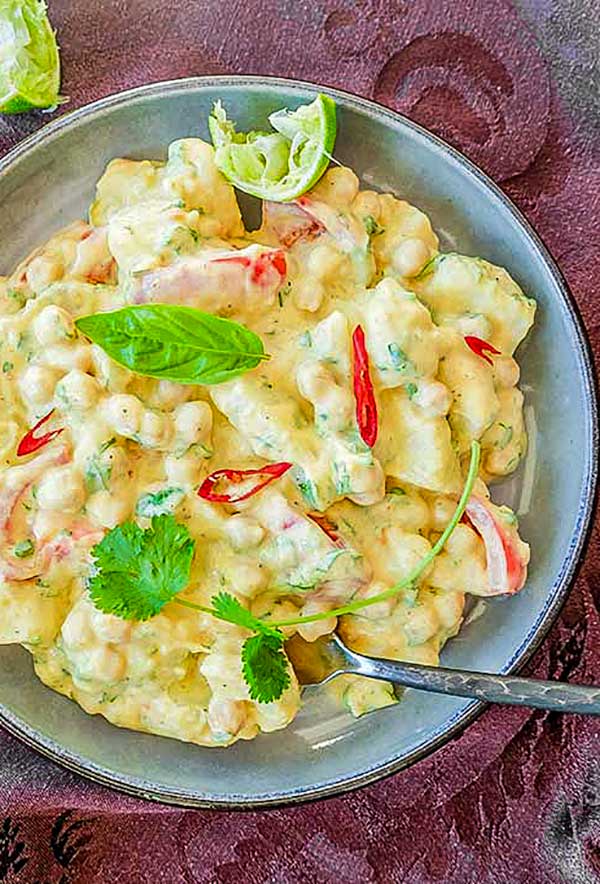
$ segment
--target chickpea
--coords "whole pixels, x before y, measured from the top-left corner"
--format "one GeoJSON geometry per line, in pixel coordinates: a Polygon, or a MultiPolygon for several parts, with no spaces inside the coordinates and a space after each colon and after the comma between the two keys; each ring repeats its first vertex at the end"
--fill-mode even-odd
{"type": "Polygon", "coordinates": [[[431,527],[433,531],[439,532],[443,531],[450,521],[456,507],[456,502],[449,498],[440,496],[436,496],[431,505],[431,516],[432,518],[431,527]]]}
{"type": "Polygon", "coordinates": [[[82,474],[70,465],[55,467],[47,471],[37,487],[37,502],[42,509],[55,510],[66,512],[78,512],[82,507],[85,500],[85,493],[82,474]]]}
{"type": "Polygon", "coordinates": [[[357,195],[354,201],[353,208],[354,213],[360,217],[370,216],[379,222],[380,204],[379,195],[372,191],[360,191],[357,195]]]}
{"type": "Polygon", "coordinates": [[[108,646],[92,650],[87,661],[86,669],[92,676],[96,680],[105,683],[113,683],[122,679],[125,673],[126,667],[126,662],[122,653],[113,647],[108,646]]]}
{"type": "Polygon", "coordinates": [[[172,455],[167,455],[164,460],[166,478],[168,482],[179,485],[195,485],[199,480],[202,467],[202,461],[198,458],[197,454],[192,454],[179,457],[172,455]]]}
{"type": "Polygon", "coordinates": [[[413,608],[409,608],[406,612],[406,618],[403,625],[403,629],[409,645],[420,645],[430,640],[438,631],[440,627],[440,622],[436,612],[431,604],[418,604],[413,608]]]}
{"type": "MultiPolygon", "coordinates": [[[[313,642],[322,636],[330,633],[334,631],[337,625],[337,618],[333,616],[325,619],[307,623],[300,624],[298,627],[298,632],[303,639],[308,642],[313,642]]],[[[314,599],[306,602],[301,611],[301,617],[309,616],[326,612],[331,609],[332,605],[330,601],[326,600],[318,600],[314,599]]]]}
{"type": "Polygon", "coordinates": [[[173,423],[169,416],[164,414],[146,411],[141,418],[139,434],[139,443],[145,447],[153,449],[164,450],[169,447],[173,432],[173,423]]]}
{"type": "Polygon", "coordinates": [[[192,401],[181,404],[175,411],[174,420],[176,437],[179,446],[186,448],[195,443],[209,441],[213,422],[213,413],[209,404],[202,401],[192,401]]]}
{"type": "Polygon", "coordinates": [[[241,514],[237,514],[232,516],[226,521],[224,529],[233,547],[238,551],[258,546],[264,538],[264,530],[260,523],[251,517],[241,514]]]}
{"type": "Polygon", "coordinates": [[[240,563],[236,565],[235,575],[236,583],[236,593],[247,598],[251,598],[264,588],[266,581],[266,576],[265,569],[251,563],[240,563]]]}
{"type": "Polygon", "coordinates": [[[387,571],[394,582],[405,579],[412,571],[423,557],[427,555],[431,547],[429,541],[421,535],[404,531],[393,525],[382,530],[382,535],[387,551],[387,571]]]}
{"type": "Polygon", "coordinates": [[[130,638],[132,629],[131,623],[113,615],[104,613],[94,608],[90,614],[90,624],[91,628],[97,637],[104,642],[112,642],[117,643],[126,641],[130,638]]]}
{"type": "Polygon", "coordinates": [[[341,205],[349,205],[357,196],[359,189],[359,180],[355,173],[350,169],[344,166],[331,168],[321,180],[315,189],[315,195],[322,198],[331,203],[341,205]]]}
{"type": "MultiPolygon", "coordinates": [[[[356,616],[363,617],[377,621],[383,621],[390,617],[399,599],[393,597],[386,600],[375,603],[358,611],[356,616]]],[[[389,583],[379,581],[376,581],[358,590],[354,597],[357,599],[366,599],[374,597],[389,588],[389,583]]]]}
{"type": "Polygon", "coordinates": [[[322,280],[332,275],[339,267],[343,257],[338,250],[329,245],[321,244],[313,247],[308,257],[307,264],[308,274],[322,280]]]}
{"type": "Polygon", "coordinates": [[[423,240],[412,237],[408,237],[399,244],[394,253],[392,260],[393,267],[403,276],[410,277],[415,275],[419,272],[430,256],[430,252],[428,247],[423,240]]]}
{"type": "Polygon", "coordinates": [[[39,365],[29,365],[18,380],[19,388],[22,396],[25,402],[35,405],[40,405],[51,401],[53,397],[56,384],[59,377],[60,373],[52,369],[39,365]]]}
{"type": "Polygon", "coordinates": [[[95,378],[77,369],[73,369],[65,375],[57,385],[55,393],[57,399],[69,409],[84,410],[91,408],[96,402],[101,392],[101,388],[95,378]]]}
{"type": "Polygon", "coordinates": [[[458,559],[474,556],[479,547],[480,541],[479,537],[467,524],[458,524],[446,543],[446,551],[452,557],[458,559]]]}
{"type": "Polygon", "coordinates": [[[464,594],[459,592],[442,592],[437,594],[433,600],[434,606],[441,625],[445,629],[452,629],[457,627],[460,623],[464,607],[464,594]]]}
{"type": "Polygon", "coordinates": [[[26,271],[26,275],[27,283],[34,292],[39,293],[50,284],[62,278],[65,269],[63,260],[58,254],[43,254],[32,259],[26,271]]]}
{"type": "Polygon", "coordinates": [[[35,336],[41,345],[46,346],[63,343],[67,340],[74,340],[76,336],[75,326],[72,316],[64,309],[56,305],[49,305],[40,311],[33,321],[32,325],[35,336]]]}
{"type": "Polygon", "coordinates": [[[294,285],[292,290],[293,300],[297,309],[312,312],[317,311],[321,306],[325,293],[323,285],[321,282],[311,277],[298,280],[294,285]]]}
{"type": "Polygon", "coordinates": [[[80,605],[76,605],[69,613],[63,623],[61,630],[62,639],[66,646],[78,650],[90,644],[93,640],[93,635],[90,625],[88,612],[84,606],[80,605]]]}
{"type": "Polygon", "coordinates": [[[112,392],[123,392],[127,387],[134,376],[129,371],[112,360],[101,348],[96,345],[92,345],[91,350],[91,357],[95,372],[102,386],[112,392]]]}
{"type": "Polygon", "coordinates": [[[97,228],[77,244],[76,250],[71,269],[71,275],[95,282],[107,282],[111,277],[111,255],[108,248],[106,228],[97,228]]]}
{"type": "Polygon", "coordinates": [[[77,344],[56,344],[42,351],[40,360],[45,364],[65,372],[75,368],[85,372],[89,370],[92,364],[91,355],[91,348],[88,344],[82,343],[77,344]]]}
{"type": "Polygon", "coordinates": [[[494,374],[498,386],[508,388],[516,386],[519,380],[520,374],[520,368],[515,359],[507,355],[494,356],[493,362],[494,374]]]}
{"type": "Polygon", "coordinates": [[[186,401],[190,393],[189,386],[165,380],[161,380],[153,383],[153,388],[147,400],[152,407],[159,408],[167,410],[172,409],[186,401]]]}
{"type": "Polygon", "coordinates": [[[353,461],[347,464],[347,470],[351,492],[347,496],[355,503],[364,506],[376,503],[383,499],[385,495],[385,475],[378,460],[374,460],[372,464],[365,464],[358,461],[353,461]]]}
{"type": "Polygon", "coordinates": [[[94,521],[104,527],[111,528],[127,520],[131,512],[132,504],[127,498],[119,498],[104,489],[90,496],[86,504],[86,511],[94,521]]]}
{"type": "Polygon", "coordinates": [[[440,417],[447,414],[452,402],[452,396],[448,388],[442,383],[435,381],[424,381],[419,384],[417,392],[412,401],[426,412],[429,417],[440,417]]]}
{"type": "Polygon", "coordinates": [[[103,409],[105,418],[114,431],[126,437],[132,437],[138,434],[144,413],[143,405],[137,397],[127,394],[116,394],[109,397],[103,404],[103,409]]]}
{"type": "Polygon", "coordinates": [[[208,723],[213,733],[218,734],[234,736],[242,729],[247,717],[247,702],[240,700],[225,699],[213,696],[209,702],[208,709],[208,723]]]}
{"type": "Polygon", "coordinates": [[[302,396],[312,402],[321,398],[329,385],[335,382],[331,374],[321,362],[313,361],[306,361],[301,363],[297,370],[297,386],[302,396]]]}
{"type": "Polygon", "coordinates": [[[299,366],[297,372],[297,385],[300,392],[303,396],[314,404],[317,413],[326,414],[328,419],[328,425],[331,430],[344,428],[351,420],[354,406],[352,397],[349,391],[339,386],[331,373],[320,361],[306,361],[299,366]]]}

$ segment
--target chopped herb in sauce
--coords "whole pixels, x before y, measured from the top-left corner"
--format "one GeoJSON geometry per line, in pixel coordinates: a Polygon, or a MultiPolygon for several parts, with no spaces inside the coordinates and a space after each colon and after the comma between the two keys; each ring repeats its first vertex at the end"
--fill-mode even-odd
{"type": "Polygon", "coordinates": [[[372,215],[367,215],[363,219],[366,231],[369,236],[377,236],[382,234],[385,232],[385,228],[378,224],[378,223],[372,215]]]}
{"type": "Polygon", "coordinates": [[[29,539],[20,542],[15,545],[13,552],[16,557],[21,559],[26,558],[32,555],[34,551],[34,543],[29,539]]]}
{"type": "Polygon", "coordinates": [[[399,346],[396,342],[390,342],[387,347],[391,362],[395,370],[399,372],[404,373],[412,369],[413,367],[411,362],[404,351],[399,346]]]}

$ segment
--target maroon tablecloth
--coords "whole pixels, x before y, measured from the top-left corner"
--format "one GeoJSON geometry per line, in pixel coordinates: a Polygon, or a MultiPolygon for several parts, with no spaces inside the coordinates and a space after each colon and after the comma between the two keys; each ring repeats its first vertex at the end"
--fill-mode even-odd
{"type": "MultiPolygon", "coordinates": [[[[207,73],[258,73],[286,75],[349,89],[399,109],[447,138],[479,163],[500,183],[537,227],[561,265],[582,310],[596,350],[600,344],[596,291],[600,278],[600,96],[598,0],[312,0],[48,0],[61,45],[64,68],[63,88],[73,107],[123,88],[160,79],[207,73]]],[[[175,884],[340,882],[344,884],[375,882],[511,884],[600,881],[600,735],[597,720],[498,708],[489,710],[459,738],[409,770],[349,796],[291,809],[252,813],[186,811],[127,798],[67,773],[0,731],[0,881],[45,884],[140,882],[175,884]]],[[[536,676],[600,682],[599,543],[597,524],[583,570],[559,620],[530,669],[536,676]]],[[[0,150],[5,150],[48,118],[37,114],[0,120],[0,150]]]]}

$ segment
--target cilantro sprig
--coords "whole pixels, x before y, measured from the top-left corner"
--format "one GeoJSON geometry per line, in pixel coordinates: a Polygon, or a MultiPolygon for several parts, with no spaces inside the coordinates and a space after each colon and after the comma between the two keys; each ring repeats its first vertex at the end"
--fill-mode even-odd
{"type": "Polygon", "coordinates": [[[290,684],[288,662],[283,651],[284,635],[279,629],[253,615],[233,596],[222,591],[211,599],[212,607],[208,610],[218,619],[252,630],[255,634],[246,640],[242,647],[242,672],[249,689],[251,699],[266,703],[279,699],[290,684]]]}
{"type": "Polygon", "coordinates": [[[248,686],[251,699],[265,704],[279,699],[290,684],[289,664],[284,652],[284,636],[282,628],[353,613],[415,587],[422,575],[441,551],[463,515],[477,477],[480,458],[480,444],[474,440],[471,449],[471,458],[467,478],[454,514],[441,536],[405,579],[384,591],[365,599],[357,599],[335,609],[280,621],[269,621],[256,617],[230,593],[220,592],[212,597],[210,606],[200,605],[178,596],[189,584],[195,543],[186,526],[177,522],[172,514],[155,516],[145,531],[132,521],[113,528],[92,550],[94,569],[88,580],[89,595],[100,610],[130,620],[146,620],[156,615],[171,601],[248,630],[252,633],[243,643],[241,655],[243,676],[248,686]]]}
{"type": "Polygon", "coordinates": [[[92,550],[94,569],[88,580],[88,587],[92,601],[99,610],[129,620],[144,621],[158,614],[167,603],[176,600],[181,604],[212,615],[216,618],[245,628],[253,633],[242,645],[242,671],[252,699],[265,703],[278,699],[289,686],[291,681],[286,657],[283,651],[284,636],[279,629],[255,617],[232,595],[222,592],[212,598],[210,607],[202,606],[175,597],[188,586],[195,545],[186,525],[177,522],[171,513],[152,517],[150,528],[144,530],[133,522],[127,522],[112,529],[92,550]]]}
{"type": "Polygon", "coordinates": [[[135,522],[127,522],[112,529],[91,551],[95,569],[87,582],[92,602],[102,611],[126,619],[144,621],[154,616],[188,584],[195,544],[186,526],[178,523],[171,515],[153,516],[150,528],[143,530],[135,522]]]}

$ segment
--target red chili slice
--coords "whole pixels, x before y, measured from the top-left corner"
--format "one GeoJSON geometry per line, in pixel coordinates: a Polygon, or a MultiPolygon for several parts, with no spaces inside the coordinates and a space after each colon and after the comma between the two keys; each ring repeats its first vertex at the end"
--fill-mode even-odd
{"type": "Polygon", "coordinates": [[[354,330],[352,338],[353,348],[353,385],[356,404],[356,418],[361,438],[370,447],[374,447],[378,434],[378,420],[377,405],[374,390],[369,371],[369,359],[366,347],[364,332],[359,324],[354,330]]]}
{"type": "Polygon", "coordinates": [[[197,493],[199,497],[213,502],[232,503],[244,500],[256,494],[273,481],[281,477],[294,465],[289,462],[280,462],[273,464],[269,464],[259,469],[238,470],[224,469],[213,472],[204,480],[197,493]],[[240,485],[253,476],[257,476],[258,480],[251,488],[236,496],[234,491],[218,492],[215,489],[218,483],[225,481],[231,486],[240,485]]]}
{"type": "Polygon", "coordinates": [[[55,438],[62,432],[64,428],[60,428],[49,432],[38,437],[35,437],[35,432],[49,420],[54,413],[55,409],[52,409],[49,413],[39,420],[26,434],[19,443],[17,449],[17,456],[24,456],[38,450],[43,447],[55,438]]]}
{"type": "Polygon", "coordinates": [[[464,339],[467,345],[473,353],[482,358],[491,365],[493,365],[493,360],[486,354],[500,355],[501,352],[488,342],[480,338],[473,336],[465,336],[464,339]]]}
{"type": "Polygon", "coordinates": [[[306,513],[307,517],[317,525],[337,547],[344,548],[345,544],[343,540],[337,532],[337,525],[326,515],[319,513],[306,513]]]}

